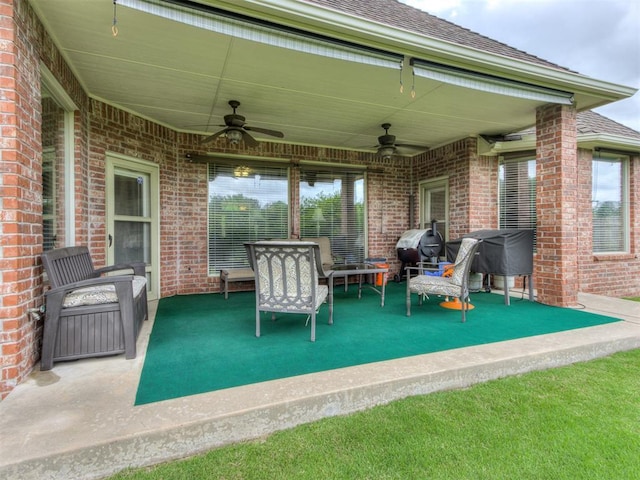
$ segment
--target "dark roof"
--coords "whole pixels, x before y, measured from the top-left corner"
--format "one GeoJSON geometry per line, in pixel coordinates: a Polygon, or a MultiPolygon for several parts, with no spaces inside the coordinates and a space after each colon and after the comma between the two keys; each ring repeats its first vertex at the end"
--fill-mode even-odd
{"type": "MultiPolygon", "coordinates": [[[[304,0],[304,1],[355,16],[365,18],[372,21],[426,36],[513,59],[525,61],[547,67],[566,71],[570,70],[477,33],[395,0],[304,0]]],[[[592,111],[585,111],[577,113],[577,127],[578,135],[592,133],[616,135],[631,138],[640,138],[640,133],[617,122],[592,111]]],[[[518,133],[535,133],[535,127],[518,133]]]]}
{"type": "MultiPolygon", "coordinates": [[[[578,137],[582,134],[601,134],[614,135],[624,137],[631,139],[640,139],[640,133],[607,117],[590,110],[589,111],[577,112],[576,121],[578,137]]],[[[536,130],[534,126],[530,128],[519,132],[517,134],[535,134],[536,130]]]]}
{"type": "Polygon", "coordinates": [[[464,28],[425,12],[395,0],[304,0],[304,1],[383,24],[437,39],[514,59],[525,61],[548,67],[569,71],[565,68],[464,28]]]}
{"type": "Polygon", "coordinates": [[[603,133],[631,138],[640,139],[640,132],[638,132],[609,118],[592,111],[585,111],[577,113],[577,127],[578,135],[592,133],[603,133]]]}

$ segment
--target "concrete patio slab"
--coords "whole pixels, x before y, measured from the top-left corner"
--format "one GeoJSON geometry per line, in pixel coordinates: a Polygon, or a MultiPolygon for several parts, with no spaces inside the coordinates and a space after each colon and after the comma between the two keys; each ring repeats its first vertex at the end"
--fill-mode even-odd
{"type": "MultiPolygon", "coordinates": [[[[53,370],[42,372],[36,370],[0,404],[0,477],[22,479],[101,479],[125,468],[149,465],[198,453],[226,444],[250,439],[326,417],[347,414],[409,396],[462,387],[492,379],[584,361],[640,347],[640,303],[581,293],[579,300],[586,311],[621,318],[622,322],[504,342],[464,348],[306,375],[137,406],[134,401],[153,320],[146,323],[138,342],[139,354],[135,360],[125,360],[122,356],[55,364],[53,370]]],[[[154,317],[157,305],[154,301],[149,312],[154,317]]]]}

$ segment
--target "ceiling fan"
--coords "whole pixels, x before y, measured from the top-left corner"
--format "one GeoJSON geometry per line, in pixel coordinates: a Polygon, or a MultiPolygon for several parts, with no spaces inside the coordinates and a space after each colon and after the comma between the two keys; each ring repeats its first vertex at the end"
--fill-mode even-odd
{"type": "Polygon", "coordinates": [[[235,100],[231,100],[227,103],[233,108],[233,113],[224,116],[225,125],[219,126],[227,127],[205,138],[201,143],[207,143],[212,141],[224,134],[231,144],[236,144],[243,140],[248,146],[253,147],[257,146],[258,142],[247,131],[252,131],[280,138],[284,137],[283,133],[278,131],[256,127],[252,127],[245,125],[245,117],[236,113],[236,109],[240,106],[240,102],[235,100]]]}
{"type": "Polygon", "coordinates": [[[408,148],[422,150],[426,150],[429,148],[425,146],[406,144],[400,144],[395,142],[396,136],[388,133],[389,128],[391,127],[391,123],[385,123],[380,126],[385,130],[385,134],[378,137],[379,144],[374,148],[378,148],[378,153],[383,159],[387,160],[397,153],[398,148],[408,148]]]}

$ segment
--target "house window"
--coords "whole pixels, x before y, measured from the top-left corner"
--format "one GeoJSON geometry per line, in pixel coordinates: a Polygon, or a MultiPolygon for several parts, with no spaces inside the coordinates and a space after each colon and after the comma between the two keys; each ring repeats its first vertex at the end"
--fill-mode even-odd
{"type": "Polygon", "coordinates": [[[55,192],[57,191],[56,184],[55,151],[51,148],[45,148],[43,151],[43,167],[42,176],[43,192],[42,196],[43,208],[43,252],[56,248],[56,201],[55,192]]]}
{"type": "Polygon", "coordinates": [[[628,163],[626,157],[606,157],[599,155],[592,160],[592,187],[593,249],[594,253],[601,253],[624,252],[628,251],[628,198],[627,175],[628,163]]]}
{"type": "Polygon", "coordinates": [[[209,208],[208,219],[209,241],[209,275],[219,274],[221,269],[230,268],[248,267],[248,260],[244,243],[269,238],[279,239],[289,237],[289,210],[288,167],[284,165],[252,163],[225,163],[209,164],[209,208]]]}
{"type": "Polygon", "coordinates": [[[536,235],[536,166],[535,155],[500,161],[499,168],[499,229],[534,229],[534,247],[536,235]]]}
{"type": "Polygon", "coordinates": [[[75,225],[73,221],[75,214],[74,190],[68,186],[74,185],[74,114],[76,106],[46,67],[41,68],[41,135],[42,157],[42,230],[43,234],[42,245],[44,251],[75,244],[75,225]]]}
{"type": "Polygon", "coordinates": [[[350,171],[338,169],[323,168],[309,165],[301,166],[300,177],[300,237],[312,237],[325,236],[331,239],[332,253],[347,262],[362,262],[365,257],[365,236],[364,171],[350,171]]]}

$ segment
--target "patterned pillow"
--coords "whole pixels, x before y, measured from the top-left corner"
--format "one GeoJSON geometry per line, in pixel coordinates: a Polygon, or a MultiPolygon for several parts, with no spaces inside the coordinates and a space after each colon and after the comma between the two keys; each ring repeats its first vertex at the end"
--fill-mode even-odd
{"type": "MultiPolygon", "coordinates": [[[[81,288],[71,292],[66,295],[63,304],[63,308],[112,303],[116,303],[118,300],[114,284],[104,284],[100,285],[81,288]]],[[[134,276],[132,285],[134,299],[138,296],[146,286],[146,278],[141,276],[134,276]]]]}

